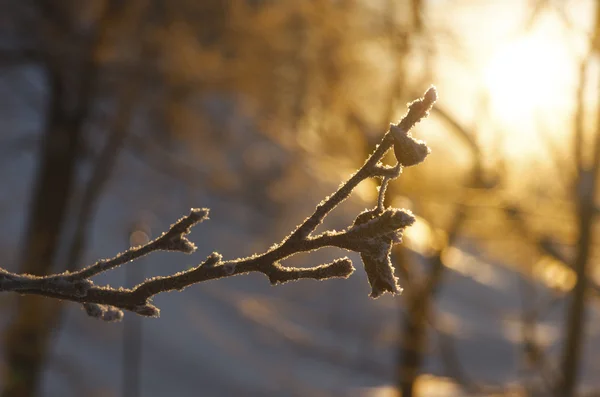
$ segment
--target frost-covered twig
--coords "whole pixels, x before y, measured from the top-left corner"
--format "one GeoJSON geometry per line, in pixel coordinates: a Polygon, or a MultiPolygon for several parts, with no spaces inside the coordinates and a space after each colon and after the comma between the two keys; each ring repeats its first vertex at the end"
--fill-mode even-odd
{"type": "Polygon", "coordinates": [[[160,310],[150,302],[159,293],[183,289],[191,285],[206,281],[254,272],[264,273],[273,285],[303,279],[325,280],[331,278],[346,278],[355,270],[350,260],[345,257],[326,264],[305,268],[284,267],[280,262],[300,252],[308,252],[329,246],[350,250],[360,253],[372,288],[371,297],[377,297],[385,292],[398,293],[402,290],[398,285],[390,259],[391,246],[401,241],[403,229],[415,222],[410,211],[392,208],[382,208],[386,184],[401,174],[402,167],[418,164],[429,154],[429,148],[421,141],[415,140],[410,134],[410,129],[427,115],[438,94],[432,86],[422,98],[409,104],[409,111],[398,124],[392,125],[379,144],[360,169],[333,194],[320,203],[313,214],[309,217],[279,244],[259,255],[225,261],[219,253],[213,253],[202,263],[186,271],[168,276],[147,279],[132,289],[117,288],[94,285],[91,278],[103,272],[111,270],[155,251],[178,251],[190,254],[197,248],[185,237],[192,227],[208,218],[209,209],[195,209],[175,223],[159,237],[141,246],[133,247],[111,259],[103,259],[82,270],[41,277],[14,274],[0,269],[0,292],[14,291],[24,294],[33,294],[81,303],[88,315],[108,321],[119,321],[123,315],[122,310],[127,310],[144,316],[157,317],[160,310]],[[310,236],[329,213],[350,195],[354,188],[362,181],[371,177],[384,178],[377,205],[374,209],[362,212],[348,228],[340,232],[328,231],[316,236],[310,236]],[[384,154],[393,147],[398,163],[395,167],[380,164],[384,154]]]}
{"type": "Polygon", "coordinates": [[[189,215],[182,218],[172,225],[168,231],[164,233],[158,238],[144,245],[132,248],[120,254],[109,260],[101,260],[90,266],[82,270],[65,276],[67,278],[73,280],[87,279],[101,273],[146,255],[154,251],[180,251],[188,254],[194,252],[196,248],[185,236],[191,231],[191,227],[207,219],[209,210],[205,208],[200,209],[192,209],[189,215]]]}

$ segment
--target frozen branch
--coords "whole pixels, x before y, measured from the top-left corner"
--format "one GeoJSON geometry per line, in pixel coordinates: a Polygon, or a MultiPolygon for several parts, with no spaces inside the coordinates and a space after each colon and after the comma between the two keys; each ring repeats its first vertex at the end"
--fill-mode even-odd
{"type": "Polygon", "coordinates": [[[298,253],[309,252],[325,247],[336,247],[357,252],[361,255],[372,289],[371,296],[375,298],[385,292],[398,293],[402,290],[398,285],[390,259],[391,246],[401,241],[403,230],[415,221],[410,211],[382,207],[387,183],[401,174],[402,167],[418,164],[429,154],[429,148],[422,142],[411,137],[410,131],[413,126],[427,115],[437,97],[436,90],[432,86],[422,98],[410,103],[408,112],[398,124],[392,125],[379,144],[360,169],[344,183],[330,196],[317,205],[315,211],[279,244],[259,255],[224,261],[219,253],[213,253],[198,265],[188,270],[168,276],[150,278],[131,289],[96,286],[90,278],[136,260],[155,251],[177,251],[190,254],[197,248],[186,237],[192,227],[208,218],[209,209],[194,209],[175,223],[162,235],[146,244],[131,248],[110,259],[103,259],[82,270],[41,277],[15,274],[0,269],[0,292],[14,291],[23,294],[33,294],[81,303],[88,315],[107,321],[119,321],[125,309],[143,316],[157,317],[161,311],[151,303],[152,298],[159,293],[180,290],[198,283],[253,272],[263,273],[273,285],[304,279],[326,280],[332,278],[348,278],[355,270],[350,260],[345,257],[326,264],[305,268],[285,267],[280,262],[298,253]],[[360,213],[352,225],[342,231],[328,231],[316,236],[310,236],[329,213],[349,196],[355,187],[363,180],[372,177],[383,178],[376,208],[360,213]],[[393,146],[398,165],[391,167],[380,163],[383,157],[393,146]]]}

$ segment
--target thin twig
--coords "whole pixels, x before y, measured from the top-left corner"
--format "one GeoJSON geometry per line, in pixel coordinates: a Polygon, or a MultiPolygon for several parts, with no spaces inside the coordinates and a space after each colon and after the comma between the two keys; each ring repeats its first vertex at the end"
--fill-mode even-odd
{"type": "Polygon", "coordinates": [[[133,248],[121,253],[109,260],[100,260],[91,266],[71,274],[67,276],[68,279],[75,280],[88,279],[98,274],[112,269],[130,261],[137,259],[154,251],[164,250],[165,251],[180,251],[186,253],[192,253],[195,249],[195,245],[188,240],[184,236],[191,231],[191,227],[207,219],[209,210],[205,208],[201,209],[192,209],[189,215],[182,218],[170,227],[170,229],[158,238],[144,245],[133,248]]]}

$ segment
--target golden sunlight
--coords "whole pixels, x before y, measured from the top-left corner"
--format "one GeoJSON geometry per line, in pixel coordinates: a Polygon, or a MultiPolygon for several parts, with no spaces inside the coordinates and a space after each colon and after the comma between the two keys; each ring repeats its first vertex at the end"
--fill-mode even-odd
{"type": "Polygon", "coordinates": [[[566,100],[573,85],[572,76],[574,76],[573,54],[569,53],[564,41],[557,40],[551,35],[540,33],[529,35],[513,41],[502,47],[491,57],[484,71],[484,83],[490,97],[493,113],[502,120],[510,123],[517,122],[522,123],[524,118],[531,120],[540,114],[563,108],[569,104],[566,100]]]}

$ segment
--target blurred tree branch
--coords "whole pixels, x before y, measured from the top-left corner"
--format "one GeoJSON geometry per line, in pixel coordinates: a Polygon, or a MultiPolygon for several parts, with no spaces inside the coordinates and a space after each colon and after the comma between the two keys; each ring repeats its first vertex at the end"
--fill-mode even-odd
{"type": "MultiPolygon", "coordinates": [[[[581,361],[581,353],[584,337],[586,292],[589,284],[588,275],[590,258],[594,239],[594,227],[596,219],[596,208],[595,199],[598,187],[598,180],[600,172],[600,123],[596,120],[592,149],[592,158],[589,164],[583,164],[582,152],[584,145],[584,139],[582,131],[582,122],[585,112],[585,106],[583,99],[587,67],[585,59],[581,66],[580,84],[577,94],[577,106],[575,124],[575,154],[577,163],[578,174],[573,187],[574,199],[577,205],[576,209],[579,234],[575,257],[573,261],[573,267],[577,276],[565,325],[565,333],[566,337],[561,365],[561,370],[563,377],[558,383],[555,391],[557,396],[570,397],[575,395],[581,361]]],[[[590,39],[588,57],[598,56],[598,45],[600,38],[600,5],[596,4],[595,9],[594,35],[590,39]]]]}
{"type": "MultiPolygon", "coordinates": [[[[56,21],[55,16],[46,13],[49,2],[42,1],[33,5],[33,13],[40,16],[30,34],[37,35],[43,73],[48,85],[48,100],[38,168],[24,244],[25,248],[19,270],[26,274],[34,274],[33,278],[51,273],[55,263],[59,240],[64,230],[68,212],[68,202],[76,182],[77,163],[84,134],[84,125],[92,109],[98,73],[98,62],[94,55],[106,34],[106,21],[113,15],[105,9],[98,13],[97,17],[81,35],[73,35],[67,28],[67,24],[56,21]]],[[[18,312],[3,335],[7,370],[4,375],[3,396],[31,395],[36,387],[40,369],[49,341],[49,333],[45,331],[56,301],[40,300],[28,295],[18,300],[18,312]]],[[[2,279],[14,288],[15,279],[7,272],[2,279]]],[[[55,11],[60,15],[66,10],[60,5],[55,11]]]]}
{"type": "MultiPolygon", "coordinates": [[[[427,347],[427,331],[429,327],[428,320],[432,318],[432,311],[436,295],[442,283],[445,270],[443,255],[459,238],[461,229],[466,220],[468,209],[465,204],[475,192],[471,189],[465,189],[462,195],[462,200],[454,206],[451,218],[446,228],[447,238],[442,247],[426,260],[431,264],[429,270],[421,282],[412,281],[405,297],[406,301],[403,326],[399,340],[399,359],[397,371],[397,384],[401,395],[406,397],[415,395],[415,384],[422,367],[422,363],[427,347]]],[[[469,188],[478,188],[484,190],[489,190],[495,188],[498,181],[498,174],[488,179],[484,179],[484,159],[482,151],[477,142],[474,129],[470,130],[465,127],[447,111],[437,105],[431,112],[450,127],[449,131],[467,146],[473,160],[467,184],[469,188]]]]}

